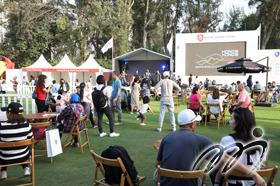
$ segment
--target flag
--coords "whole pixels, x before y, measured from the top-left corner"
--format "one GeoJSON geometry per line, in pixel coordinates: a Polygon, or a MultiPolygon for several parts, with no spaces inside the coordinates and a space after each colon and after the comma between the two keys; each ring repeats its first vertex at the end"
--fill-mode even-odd
{"type": "Polygon", "coordinates": [[[260,37],[261,32],[261,23],[258,28],[255,30],[259,32],[258,36],[259,35],[260,37]]]}
{"type": "Polygon", "coordinates": [[[108,51],[108,49],[113,47],[113,36],[103,47],[101,50],[102,50],[103,54],[108,51]]]}
{"type": "Polygon", "coordinates": [[[167,48],[170,54],[172,53],[173,37],[172,35],[168,44],[167,43],[167,48]]]}

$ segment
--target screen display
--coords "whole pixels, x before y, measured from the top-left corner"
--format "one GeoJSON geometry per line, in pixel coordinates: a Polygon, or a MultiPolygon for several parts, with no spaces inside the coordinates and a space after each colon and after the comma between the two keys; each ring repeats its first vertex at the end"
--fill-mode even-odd
{"type": "Polygon", "coordinates": [[[235,74],[227,73],[223,73],[217,72],[217,68],[231,63],[232,61],[246,56],[246,42],[225,42],[221,43],[186,43],[186,66],[185,75],[188,76],[192,74],[196,76],[222,76],[237,75],[235,74]]]}

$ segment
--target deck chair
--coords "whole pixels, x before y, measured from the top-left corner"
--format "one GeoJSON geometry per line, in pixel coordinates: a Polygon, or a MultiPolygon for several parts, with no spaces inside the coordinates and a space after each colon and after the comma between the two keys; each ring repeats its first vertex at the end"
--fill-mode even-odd
{"type": "MultiPolygon", "coordinates": [[[[267,183],[267,186],[274,186],[274,181],[273,183],[276,174],[278,170],[278,167],[276,166],[273,167],[275,168],[260,170],[255,171],[262,177],[270,177],[270,178],[267,183]]],[[[228,179],[229,176],[240,177],[237,179],[241,180],[241,178],[250,178],[251,176],[252,175],[245,174],[238,171],[234,169],[226,172],[224,179],[224,183],[223,186],[229,186],[228,179]]]]}
{"type": "Polygon", "coordinates": [[[206,111],[205,124],[205,128],[207,124],[207,116],[209,116],[210,120],[211,121],[209,121],[212,126],[212,124],[213,122],[217,122],[218,126],[218,130],[219,128],[220,119],[218,121],[212,121],[211,116],[212,115],[217,115],[219,118],[222,118],[222,122],[224,127],[226,122],[225,116],[225,112],[222,112],[221,109],[221,105],[219,104],[214,104],[206,103],[206,107],[207,107],[206,111]],[[210,107],[213,107],[211,106],[219,107],[219,113],[211,113],[210,111],[210,107]]]}
{"type": "MultiPolygon", "coordinates": [[[[189,105],[196,105],[200,106],[200,103],[190,103],[188,100],[187,103],[187,108],[189,108],[189,105]]],[[[203,109],[202,111],[201,107],[199,107],[199,112],[196,114],[201,115],[203,113],[203,109]]],[[[200,126],[200,122],[199,120],[199,124],[200,126]]]]}
{"type": "MultiPolygon", "coordinates": [[[[121,168],[123,173],[121,176],[121,184],[120,182],[119,186],[124,186],[125,184],[125,180],[128,182],[129,186],[134,186],[133,182],[132,182],[130,177],[121,159],[121,158],[116,159],[112,159],[104,158],[98,155],[92,150],[90,152],[94,159],[96,163],[94,174],[93,186],[99,185],[99,184],[107,186],[111,186],[111,185],[105,182],[105,171],[102,165],[105,165],[115,167],[119,167],[121,168]],[[97,180],[98,171],[98,167],[99,168],[104,178],[100,179],[102,180],[97,180]]],[[[137,181],[136,185],[138,185],[147,179],[144,177],[137,176],[138,181],[137,181]]]]}
{"type": "Polygon", "coordinates": [[[205,183],[206,179],[207,167],[205,170],[189,171],[180,171],[167,169],[161,168],[159,165],[158,167],[158,173],[157,182],[157,186],[160,186],[160,176],[163,176],[171,178],[184,179],[193,179],[203,177],[203,180],[202,185],[205,186],[207,185],[205,183]]]}
{"type": "MultiPolygon", "coordinates": [[[[29,124],[33,127],[31,128],[42,128],[40,127],[44,128],[42,127],[47,128],[49,125],[50,127],[50,122],[44,122],[42,123],[31,123],[29,124]]],[[[47,148],[45,144],[40,140],[35,140],[34,144],[36,145],[38,143],[42,144],[40,145],[45,149],[43,150],[38,150],[34,151],[34,154],[38,152],[40,153],[41,152],[47,152],[47,148]]],[[[48,154],[38,154],[36,155],[33,156],[35,157],[48,156],[46,155],[48,154]]],[[[51,157],[51,164],[53,161],[53,157],[51,157]]]]}
{"type": "Polygon", "coordinates": [[[63,150],[65,146],[68,146],[68,148],[74,139],[76,135],[77,137],[78,135],[79,147],[80,145],[81,154],[83,154],[83,146],[87,144],[88,148],[90,148],[89,140],[88,136],[88,132],[87,131],[85,119],[87,115],[88,114],[84,115],[86,116],[80,117],[76,120],[75,124],[72,128],[70,132],[66,132],[60,131],[60,133],[64,134],[68,134],[68,136],[64,143],[62,147],[63,150]],[[87,141],[83,144],[82,145],[81,137],[81,133],[84,132],[85,132],[86,140],[87,141]],[[80,131],[78,126],[78,122],[80,121],[85,121],[83,122],[84,124],[84,129],[80,131]],[[68,142],[68,140],[71,136],[72,134],[73,136],[70,142],[68,142]],[[74,132],[74,129],[76,129],[76,132],[74,132]]]}
{"type": "Polygon", "coordinates": [[[48,103],[48,112],[52,112],[52,111],[51,107],[54,106],[54,107],[58,106],[62,106],[61,105],[60,103],[48,103]]]}
{"type": "Polygon", "coordinates": [[[24,162],[20,163],[11,164],[5,165],[1,165],[0,163],[0,168],[5,167],[13,166],[18,165],[26,164],[30,164],[31,168],[31,173],[29,176],[25,176],[12,178],[1,180],[0,181],[0,182],[12,180],[28,177],[31,177],[31,182],[26,184],[22,184],[22,186],[25,185],[31,185],[35,186],[35,182],[34,161],[34,139],[32,138],[27,140],[15,142],[0,142],[0,149],[9,148],[19,147],[28,145],[29,146],[31,147],[31,155],[30,159],[24,162]]]}

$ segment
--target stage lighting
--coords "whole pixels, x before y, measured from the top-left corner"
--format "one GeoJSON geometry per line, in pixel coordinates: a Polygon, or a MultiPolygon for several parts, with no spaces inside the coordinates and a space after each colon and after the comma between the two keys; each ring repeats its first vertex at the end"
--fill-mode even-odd
{"type": "Polygon", "coordinates": [[[165,70],[165,67],[167,66],[163,65],[162,66],[162,70],[165,70]]]}
{"type": "Polygon", "coordinates": [[[129,64],[127,63],[129,62],[125,61],[125,65],[129,64]]]}

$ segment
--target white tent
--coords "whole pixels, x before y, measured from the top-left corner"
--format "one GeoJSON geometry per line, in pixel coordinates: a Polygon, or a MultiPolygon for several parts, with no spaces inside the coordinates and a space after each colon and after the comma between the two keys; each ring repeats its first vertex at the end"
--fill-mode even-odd
{"type": "MultiPolygon", "coordinates": [[[[37,61],[30,66],[23,68],[22,69],[22,74],[24,77],[25,75],[28,80],[29,78],[29,76],[32,75],[36,77],[41,73],[46,75],[50,77],[51,74],[48,72],[50,72],[49,70],[53,68],[53,66],[49,64],[43,55],[44,54],[41,54],[37,61]]],[[[49,78],[48,78],[49,80],[51,79],[49,78]]]]}

